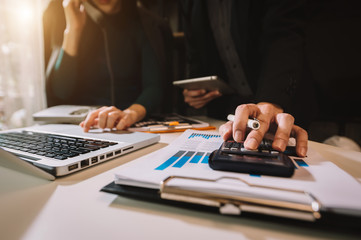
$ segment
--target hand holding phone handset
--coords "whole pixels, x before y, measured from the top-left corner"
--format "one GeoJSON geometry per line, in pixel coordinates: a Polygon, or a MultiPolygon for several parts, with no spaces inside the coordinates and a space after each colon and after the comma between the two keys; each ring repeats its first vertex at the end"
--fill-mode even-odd
{"type": "Polygon", "coordinates": [[[86,23],[86,12],[82,1],[78,0],[63,0],[63,5],[66,22],[66,28],[64,32],[64,37],[62,47],[66,53],[72,56],[76,56],[78,53],[80,42],[81,35],[86,23]]]}
{"type": "Polygon", "coordinates": [[[86,1],[82,3],[84,4],[83,5],[86,11],[86,12],[91,19],[96,23],[101,24],[104,18],[104,13],[103,13],[98,9],[90,3],[86,1]]]}

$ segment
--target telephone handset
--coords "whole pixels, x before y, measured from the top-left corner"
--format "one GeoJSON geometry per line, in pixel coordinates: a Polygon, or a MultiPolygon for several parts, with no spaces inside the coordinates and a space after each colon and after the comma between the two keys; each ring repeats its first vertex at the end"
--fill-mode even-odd
{"type": "Polygon", "coordinates": [[[104,43],[106,62],[108,71],[110,79],[110,95],[111,105],[115,107],[115,102],[114,79],[114,75],[111,63],[110,52],[108,44],[108,37],[107,33],[105,29],[102,25],[104,18],[104,13],[102,12],[90,3],[88,2],[82,2],[83,5],[87,14],[93,21],[99,25],[102,31],[104,39],[104,43]]]}
{"type": "Polygon", "coordinates": [[[104,13],[103,13],[98,9],[90,3],[88,2],[84,2],[82,3],[84,7],[86,12],[88,15],[95,23],[100,24],[101,24],[104,18],[104,13]]]}

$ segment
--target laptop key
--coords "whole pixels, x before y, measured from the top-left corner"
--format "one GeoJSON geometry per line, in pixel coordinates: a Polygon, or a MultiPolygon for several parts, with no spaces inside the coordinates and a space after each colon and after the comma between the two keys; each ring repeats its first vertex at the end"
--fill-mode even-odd
{"type": "Polygon", "coordinates": [[[39,153],[39,150],[36,154],[42,156],[44,156],[48,153],[40,151],[39,153]]]}
{"type": "Polygon", "coordinates": [[[72,152],[65,154],[62,156],[70,157],[74,157],[80,155],[76,153],[70,153],[72,152]]]}
{"type": "Polygon", "coordinates": [[[63,155],[58,155],[53,158],[60,160],[64,160],[68,158],[67,157],[63,155]]]}

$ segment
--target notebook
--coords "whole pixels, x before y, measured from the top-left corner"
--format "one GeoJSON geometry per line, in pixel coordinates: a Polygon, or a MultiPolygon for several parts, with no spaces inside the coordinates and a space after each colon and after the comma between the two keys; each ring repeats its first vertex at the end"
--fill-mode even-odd
{"type": "Polygon", "coordinates": [[[100,129],[95,129],[91,130],[86,134],[79,125],[57,124],[50,124],[10,130],[0,132],[0,165],[3,166],[18,169],[21,171],[48,179],[52,179],[55,177],[64,176],[95,165],[158,142],[161,137],[157,134],[139,132],[119,131],[108,131],[100,129]],[[34,170],[34,166],[39,169],[34,170]],[[41,174],[38,174],[41,168],[41,174]]]}

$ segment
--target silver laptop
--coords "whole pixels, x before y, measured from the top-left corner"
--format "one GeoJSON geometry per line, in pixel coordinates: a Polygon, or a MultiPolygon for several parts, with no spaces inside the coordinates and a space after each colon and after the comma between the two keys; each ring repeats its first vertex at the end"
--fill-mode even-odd
{"type": "Polygon", "coordinates": [[[40,176],[51,180],[59,176],[63,176],[95,165],[130,152],[158,142],[160,138],[159,134],[153,134],[140,132],[118,131],[104,131],[100,129],[95,129],[85,133],[81,127],[77,125],[61,124],[50,124],[10,130],[0,132],[0,165],[12,168],[18,168],[28,173],[37,175],[41,172],[40,176]],[[38,168],[34,170],[34,165],[38,168]]]}

